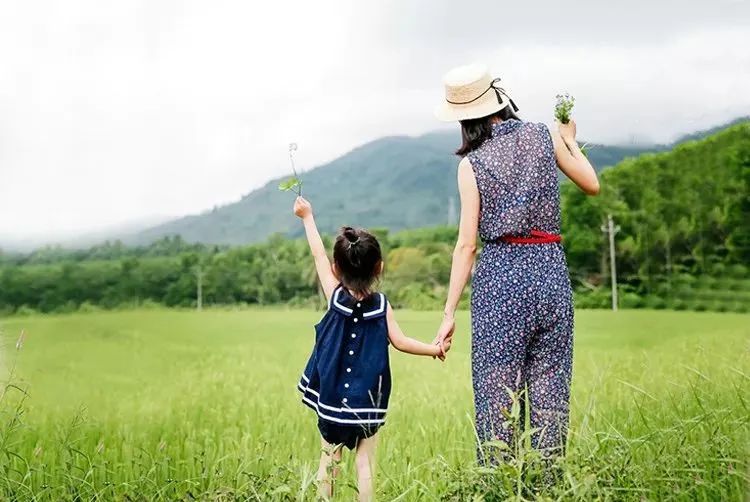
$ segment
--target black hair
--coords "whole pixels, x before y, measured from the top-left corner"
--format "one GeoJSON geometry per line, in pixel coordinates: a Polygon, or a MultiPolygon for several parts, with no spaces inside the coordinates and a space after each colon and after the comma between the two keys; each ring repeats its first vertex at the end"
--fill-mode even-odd
{"type": "Polygon", "coordinates": [[[462,137],[462,145],[456,150],[455,154],[462,157],[480,147],[485,141],[491,137],[493,123],[497,121],[503,121],[513,119],[520,120],[513,110],[513,105],[509,105],[495,113],[484,117],[460,121],[462,137]]]}
{"type": "Polygon", "coordinates": [[[353,293],[357,295],[366,296],[370,294],[372,284],[378,279],[381,270],[382,254],[380,245],[376,237],[365,230],[348,227],[343,227],[336,239],[334,245],[333,256],[339,278],[343,285],[353,293]]]}

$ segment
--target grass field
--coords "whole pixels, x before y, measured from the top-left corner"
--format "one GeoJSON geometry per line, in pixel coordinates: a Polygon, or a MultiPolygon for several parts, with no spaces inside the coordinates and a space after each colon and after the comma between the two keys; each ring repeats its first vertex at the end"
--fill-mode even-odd
{"type": "MultiPolygon", "coordinates": [[[[141,311],[10,318],[0,321],[0,370],[4,378],[15,367],[13,382],[29,394],[25,399],[16,387],[7,388],[0,404],[0,500],[236,500],[313,500],[314,475],[320,448],[313,413],[300,404],[295,385],[312,345],[315,312],[272,310],[183,312],[160,310],[141,311]],[[20,330],[27,331],[22,349],[15,350],[20,330]]],[[[632,311],[618,312],[582,311],[577,314],[571,433],[568,457],[560,464],[564,474],[545,496],[567,500],[744,500],[748,495],[750,441],[750,315],[632,311]]],[[[484,493],[485,500],[500,500],[512,495],[533,498],[517,465],[494,473],[474,468],[468,315],[459,318],[456,342],[447,363],[393,353],[394,391],[388,423],[382,431],[379,450],[377,491],[381,500],[467,500],[484,493]]],[[[409,335],[430,341],[441,315],[422,312],[398,312],[399,320],[409,335]]],[[[351,500],[355,497],[353,466],[345,462],[337,500],[351,500]]]]}

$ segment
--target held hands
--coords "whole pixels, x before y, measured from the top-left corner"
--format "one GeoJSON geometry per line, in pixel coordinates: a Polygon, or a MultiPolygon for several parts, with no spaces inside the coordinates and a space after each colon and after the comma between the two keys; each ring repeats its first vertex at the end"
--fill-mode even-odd
{"type": "Polygon", "coordinates": [[[294,213],[298,218],[304,219],[312,215],[312,206],[304,197],[298,196],[294,203],[294,213]]]}
{"type": "Polygon", "coordinates": [[[567,124],[565,124],[558,122],[558,131],[560,135],[566,143],[570,142],[575,141],[576,137],[576,125],[575,120],[571,119],[567,124]]]}
{"type": "Polygon", "coordinates": [[[441,361],[445,360],[447,352],[451,349],[453,334],[455,330],[455,318],[451,315],[446,314],[443,319],[433,343],[433,344],[441,346],[441,353],[438,357],[441,361]]]}

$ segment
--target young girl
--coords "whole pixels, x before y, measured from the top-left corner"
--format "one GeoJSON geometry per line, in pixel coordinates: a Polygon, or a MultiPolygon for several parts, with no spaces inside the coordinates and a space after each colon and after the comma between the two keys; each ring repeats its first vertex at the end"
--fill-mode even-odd
{"type": "Polygon", "coordinates": [[[405,336],[395,319],[393,311],[384,294],[370,290],[384,268],[380,246],[376,238],[364,230],[344,227],[336,239],[333,252],[334,264],[332,268],[313,217],[311,204],[300,196],[294,203],[294,213],[302,219],[320,282],[328,302],[328,310],[316,327],[316,338],[313,351],[298,385],[304,403],[317,412],[323,448],[318,475],[322,495],[327,498],[332,495],[335,470],[331,463],[340,461],[342,445],[356,451],[359,500],[371,500],[374,457],[378,429],[384,424],[391,387],[388,348],[389,342],[398,350],[406,353],[444,358],[449,345],[423,343],[405,336]]]}

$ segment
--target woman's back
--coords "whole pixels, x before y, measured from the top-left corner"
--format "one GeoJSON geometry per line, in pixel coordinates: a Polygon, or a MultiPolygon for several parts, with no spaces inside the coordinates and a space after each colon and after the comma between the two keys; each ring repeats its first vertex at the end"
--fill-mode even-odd
{"type": "Polygon", "coordinates": [[[511,119],[492,125],[492,137],[467,156],[472,165],[481,199],[479,229],[480,237],[486,241],[493,241],[505,235],[529,235],[531,230],[539,230],[553,234],[560,234],[560,200],[556,164],[552,139],[546,125],[511,119]]]}

